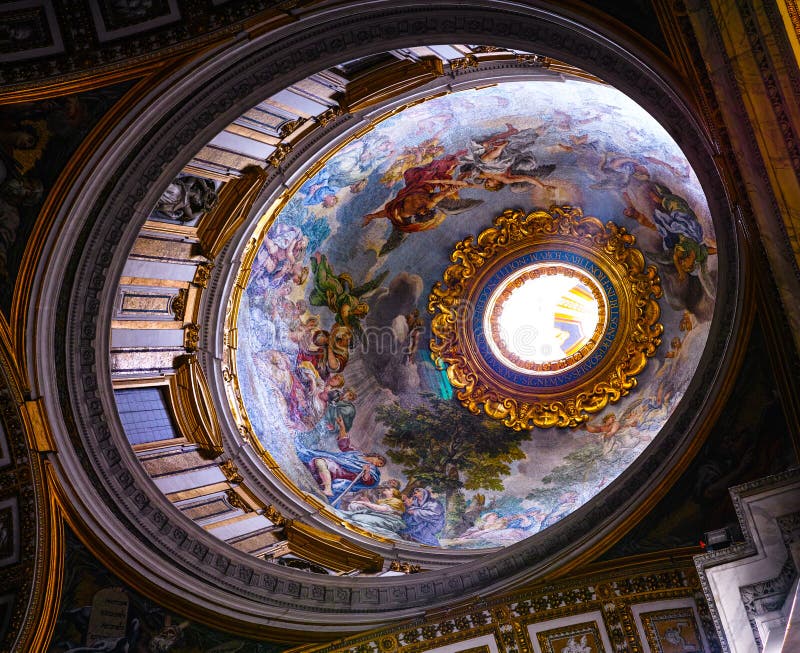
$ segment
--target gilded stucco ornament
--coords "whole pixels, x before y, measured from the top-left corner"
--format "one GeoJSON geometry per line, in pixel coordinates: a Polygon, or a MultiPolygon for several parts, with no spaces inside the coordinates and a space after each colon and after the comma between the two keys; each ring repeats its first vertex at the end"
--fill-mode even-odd
{"type": "Polygon", "coordinates": [[[634,246],[635,238],[622,226],[584,215],[579,207],[563,206],[527,214],[518,210],[507,210],[494,220],[494,226],[457,243],[450,257],[453,263],[444,270],[443,280],[434,284],[429,300],[432,322],[431,357],[440,368],[445,368],[460,401],[474,414],[482,410],[515,430],[521,429],[575,426],[630,392],[637,384],[636,376],[642,372],[659,345],[663,331],[657,299],[663,295],[657,268],[646,264],[642,252],[634,246]],[[484,319],[500,297],[506,299],[509,288],[531,277],[564,273],[584,282],[598,301],[599,325],[571,350],[523,367],[508,364],[515,356],[496,356],[497,346],[491,346],[495,327],[484,319]]]}

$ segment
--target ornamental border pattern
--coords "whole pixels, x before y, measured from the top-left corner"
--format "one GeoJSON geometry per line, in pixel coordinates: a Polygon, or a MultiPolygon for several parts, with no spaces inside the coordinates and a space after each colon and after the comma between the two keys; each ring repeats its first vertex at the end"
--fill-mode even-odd
{"type": "MultiPolygon", "coordinates": [[[[755,555],[757,551],[752,532],[747,528],[742,501],[743,496],[752,494],[759,490],[777,486],[786,483],[800,480],[800,468],[793,468],[783,472],[735,486],[729,489],[735,513],[744,538],[744,542],[736,543],[724,548],[704,553],[694,557],[694,563],[708,610],[708,617],[718,636],[724,653],[730,653],[722,623],[705,570],[709,566],[714,566],[743,559],[755,555]]],[[[751,624],[756,635],[756,641],[760,648],[760,639],[751,619],[751,624]]],[[[782,533],[785,542],[786,533],[782,533]]]]}
{"type": "MultiPolygon", "coordinates": [[[[44,503],[45,491],[37,453],[29,449],[20,409],[21,397],[18,389],[12,380],[11,361],[0,351],[0,420],[4,429],[10,461],[0,469],[0,500],[13,497],[16,508],[17,545],[16,558],[0,570],[0,587],[8,589],[15,588],[14,604],[9,616],[5,633],[0,630],[0,649],[6,643],[11,651],[12,645],[29,641],[31,630],[38,627],[39,615],[29,612],[30,606],[36,606],[48,580],[44,576],[44,566],[49,562],[43,553],[37,556],[38,550],[47,551],[48,534],[46,530],[47,520],[44,503]]],[[[12,532],[12,547],[15,538],[12,532]]],[[[56,551],[49,555],[59,555],[56,551]]]]}
{"type": "Polygon", "coordinates": [[[692,568],[645,571],[629,576],[611,572],[535,587],[507,596],[489,599],[478,599],[470,605],[451,610],[443,617],[426,619],[420,618],[375,632],[356,636],[308,650],[314,653],[422,653],[427,650],[470,640],[488,634],[492,634],[501,653],[533,653],[533,645],[527,630],[527,625],[599,611],[603,617],[603,625],[615,651],[642,653],[644,649],[638,635],[631,607],[637,604],[691,597],[701,617],[700,622],[712,653],[721,651],[712,622],[702,617],[708,610],[692,568]]]}

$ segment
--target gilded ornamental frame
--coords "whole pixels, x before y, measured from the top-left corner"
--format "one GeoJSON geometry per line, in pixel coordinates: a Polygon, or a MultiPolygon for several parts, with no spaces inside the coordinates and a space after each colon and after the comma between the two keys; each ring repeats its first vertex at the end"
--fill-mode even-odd
{"type": "Polygon", "coordinates": [[[475,414],[481,410],[517,431],[521,429],[576,426],[630,392],[637,384],[636,376],[644,370],[648,359],[655,354],[663,332],[658,301],[662,294],[659,275],[654,265],[647,265],[641,251],[634,246],[635,237],[622,226],[584,215],[579,207],[553,206],[547,211],[524,212],[508,209],[493,220],[495,225],[457,243],[451,255],[452,264],[445,269],[442,281],[433,284],[428,309],[433,315],[430,347],[433,360],[440,369],[444,368],[460,402],[475,414]],[[508,372],[490,361],[480,323],[488,284],[519,266],[556,262],[576,266],[597,279],[606,296],[605,303],[608,315],[602,335],[594,334],[591,347],[550,366],[539,366],[528,375],[508,372]]]}

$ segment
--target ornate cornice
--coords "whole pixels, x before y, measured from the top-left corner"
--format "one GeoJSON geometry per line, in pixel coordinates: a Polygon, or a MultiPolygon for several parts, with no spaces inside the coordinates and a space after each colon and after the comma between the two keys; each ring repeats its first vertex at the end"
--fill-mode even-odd
{"type": "Polygon", "coordinates": [[[57,616],[63,575],[64,540],[62,523],[52,487],[47,464],[43,463],[36,449],[28,445],[38,441],[31,428],[42,428],[43,423],[26,417],[18,366],[14,360],[7,327],[4,320],[0,318],[0,506],[0,517],[3,521],[4,554],[0,560],[0,587],[14,591],[11,605],[7,609],[8,618],[0,635],[0,647],[4,650],[44,650],[48,645],[57,616]]]}

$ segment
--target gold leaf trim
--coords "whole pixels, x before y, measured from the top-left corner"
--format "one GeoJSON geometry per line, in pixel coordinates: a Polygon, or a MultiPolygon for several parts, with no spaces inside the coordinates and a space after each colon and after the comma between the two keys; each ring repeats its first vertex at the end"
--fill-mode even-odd
{"type": "Polygon", "coordinates": [[[635,237],[624,228],[610,221],[604,225],[598,218],[584,216],[579,207],[555,206],[548,211],[537,211],[527,214],[518,210],[508,210],[494,219],[494,226],[457,243],[451,255],[452,264],[444,271],[443,280],[435,283],[429,298],[429,310],[432,314],[431,356],[439,368],[446,368],[448,377],[463,405],[476,414],[481,410],[516,430],[524,429],[575,426],[630,392],[637,384],[636,376],[641,373],[661,342],[660,308],[657,301],[663,295],[656,266],[646,265],[643,253],[634,247],[635,237]],[[505,262],[527,251],[554,246],[579,254],[597,264],[610,279],[618,295],[620,316],[617,334],[601,363],[577,382],[554,389],[532,389],[503,380],[491,370],[477,351],[471,328],[471,308],[484,280],[505,262]]]}
{"type": "Polygon", "coordinates": [[[173,408],[173,413],[180,432],[189,441],[197,444],[205,455],[211,458],[215,458],[223,453],[222,437],[210,391],[203,371],[195,356],[189,355],[183,357],[174,375],[170,377],[169,384],[170,398],[173,408]]]}

